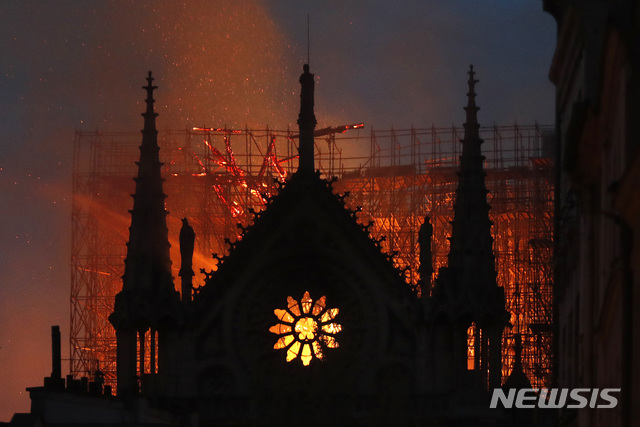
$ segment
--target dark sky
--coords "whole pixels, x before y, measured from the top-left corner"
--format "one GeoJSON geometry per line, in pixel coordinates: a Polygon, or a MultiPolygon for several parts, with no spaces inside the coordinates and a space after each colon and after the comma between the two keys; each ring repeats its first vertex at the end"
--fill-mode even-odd
{"type": "Polygon", "coordinates": [[[0,421],[8,421],[14,412],[29,410],[25,387],[42,385],[42,377],[50,374],[50,325],[62,325],[63,357],[68,356],[71,217],[71,176],[75,130],[113,130],[136,131],[141,129],[144,93],[140,88],[148,70],[154,70],[159,88],[156,94],[159,128],[185,128],[196,124],[214,126],[284,127],[295,124],[298,99],[298,77],[307,55],[307,13],[310,17],[311,71],[316,74],[316,114],[320,126],[360,122],[378,128],[462,124],[468,64],[473,63],[477,72],[481,124],[553,123],[553,87],[546,79],[555,40],[555,22],[542,11],[542,2],[533,0],[385,0],[211,1],[52,1],[2,0],[0,10],[0,421]]]}

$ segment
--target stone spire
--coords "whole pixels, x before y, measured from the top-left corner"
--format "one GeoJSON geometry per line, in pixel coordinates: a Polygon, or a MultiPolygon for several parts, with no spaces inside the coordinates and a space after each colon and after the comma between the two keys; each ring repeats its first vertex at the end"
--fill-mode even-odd
{"type": "Polygon", "coordinates": [[[124,277],[123,290],[128,290],[149,292],[156,294],[174,290],[171,274],[170,248],[166,218],[168,213],[165,209],[165,200],[166,196],[163,192],[163,180],[161,176],[161,168],[162,164],[159,160],[159,150],[155,120],[158,114],[154,112],[154,106],[153,91],[158,87],[153,85],[153,78],[150,71],[147,78],[148,84],[143,88],[147,91],[146,110],[142,115],[144,119],[144,127],[142,131],[142,143],[140,147],[140,159],[138,163],[138,174],[135,179],[136,185],[133,208],[131,212],[131,223],[124,277]]]}
{"type": "Polygon", "coordinates": [[[476,96],[475,89],[475,84],[479,82],[479,80],[474,79],[475,73],[473,70],[473,65],[470,65],[468,85],[469,85],[469,90],[467,94],[468,98],[468,104],[464,108],[466,112],[466,122],[464,123],[465,133],[465,139],[479,138],[479,126],[477,118],[477,113],[480,108],[476,106],[475,97],[476,96]]]}
{"type": "Polygon", "coordinates": [[[489,208],[483,163],[486,158],[482,155],[477,114],[479,109],[476,104],[474,71],[471,65],[469,73],[465,129],[456,193],[448,259],[448,266],[440,269],[432,291],[432,297],[427,303],[427,318],[432,322],[443,315],[449,322],[450,327],[438,326],[433,333],[436,341],[449,334],[447,340],[453,343],[449,350],[434,354],[435,366],[443,365],[442,372],[436,375],[436,389],[447,390],[451,387],[465,387],[463,379],[468,368],[467,341],[469,333],[474,335],[474,353],[477,357],[472,369],[480,372],[479,378],[485,390],[501,386],[501,338],[504,327],[508,325],[509,314],[505,309],[504,290],[497,284],[489,208]]]}
{"type": "Polygon", "coordinates": [[[473,66],[470,66],[468,83],[469,89],[466,110],[465,134],[462,143],[463,147],[460,162],[459,180],[456,192],[455,212],[452,227],[451,241],[448,265],[450,269],[455,270],[457,278],[456,283],[457,291],[469,291],[473,293],[480,293],[496,287],[496,281],[495,260],[493,252],[493,240],[490,232],[492,223],[489,219],[489,205],[487,201],[487,193],[483,163],[485,159],[481,152],[481,145],[483,141],[479,136],[479,126],[477,118],[478,109],[475,99],[475,84],[479,81],[474,78],[473,66]]]}
{"type": "Polygon", "coordinates": [[[309,64],[303,65],[303,73],[300,77],[301,93],[300,113],[297,122],[299,126],[299,165],[298,170],[300,173],[307,174],[313,173],[315,169],[314,162],[314,132],[317,122],[314,113],[314,75],[309,72],[309,64]]]}
{"type": "MultiPolygon", "coordinates": [[[[175,290],[171,273],[170,247],[166,222],[167,212],[164,205],[166,196],[163,192],[163,180],[161,176],[161,166],[155,121],[158,114],[154,111],[153,92],[157,87],[152,84],[153,78],[150,71],[144,88],[147,94],[141,145],[136,182],[129,234],[122,291],[116,295],[114,310],[109,319],[116,330],[117,346],[117,356],[118,394],[123,395],[135,393],[139,390],[139,381],[147,374],[156,374],[156,330],[160,340],[164,330],[171,323],[166,320],[175,317],[175,307],[179,300],[178,294],[175,290]],[[145,356],[146,336],[150,331],[150,363],[145,356]]],[[[158,354],[158,365],[162,364],[163,354],[158,354]]]]}

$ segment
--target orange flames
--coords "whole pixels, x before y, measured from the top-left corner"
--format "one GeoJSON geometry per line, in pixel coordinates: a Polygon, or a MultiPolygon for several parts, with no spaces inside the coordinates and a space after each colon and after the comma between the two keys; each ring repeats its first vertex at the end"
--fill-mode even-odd
{"type": "MultiPolygon", "coordinates": [[[[224,254],[228,248],[223,238],[239,239],[238,223],[246,225],[252,220],[251,210],[261,210],[267,197],[278,192],[273,177],[280,181],[292,173],[296,149],[290,133],[265,130],[230,134],[226,129],[216,132],[203,127],[192,133],[173,140],[163,140],[161,152],[165,166],[167,205],[174,278],[178,276],[180,261],[178,238],[182,218],[186,216],[196,233],[196,250],[194,256],[195,288],[205,283],[199,269],[216,270],[217,264],[211,253],[224,254]]],[[[491,217],[499,285],[505,289],[507,308],[512,314],[513,329],[504,335],[503,378],[510,372],[513,355],[509,353],[515,332],[523,335],[523,365],[533,384],[545,385],[550,371],[550,315],[551,311],[550,246],[553,205],[550,169],[525,163],[534,155],[523,151],[525,159],[519,169],[488,169],[487,185],[490,190],[491,217]]],[[[439,163],[432,159],[427,170],[406,166],[378,167],[375,158],[355,160],[375,166],[350,171],[333,185],[337,193],[351,192],[346,201],[350,207],[361,206],[358,221],[367,227],[374,239],[386,238],[380,243],[384,252],[397,254],[393,258],[398,268],[403,269],[408,283],[415,286],[418,282],[419,255],[417,233],[426,214],[430,215],[434,230],[431,251],[435,277],[440,266],[446,266],[457,175],[453,160],[439,163]]],[[[105,185],[77,195],[76,203],[96,216],[100,224],[100,234],[83,237],[84,241],[101,242],[92,250],[108,252],[92,259],[104,259],[108,266],[77,261],[78,287],[83,275],[90,275],[101,295],[80,295],[84,290],[76,290],[99,320],[91,336],[76,340],[76,358],[83,357],[100,362],[100,369],[113,381],[115,339],[106,318],[111,312],[113,297],[121,287],[120,276],[130,218],[126,211],[130,207],[135,167],[134,163],[128,171],[117,169],[121,175],[91,181],[105,185]],[[123,188],[122,182],[132,185],[128,191],[123,188]],[[80,348],[94,348],[90,354],[80,348]],[[111,271],[111,275],[93,274],[111,271]]],[[[291,330],[313,333],[326,326],[326,333],[337,332],[336,327],[306,320],[301,323],[289,322],[291,330]]],[[[476,366],[478,359],[474,352],[475,336],[469,334],[468,367],[476,366]]],[[[302,362],[313,360],[314,348],[305,349],[302,342],[294,357],[304,356],[302,362]]],[[[138,135],[133,135],[130,158],[137,158],[138,135]]],[[[442,158],[456,159],[451,153],[443,153],[442,158]]],[[[78,227],[78,233],[88,233],[91,229],[78,227]]],[[[282,348],[292,348],[293,339],[282,348]]],[[[330,349],[333,341],[323,342],[330,349]]]]}

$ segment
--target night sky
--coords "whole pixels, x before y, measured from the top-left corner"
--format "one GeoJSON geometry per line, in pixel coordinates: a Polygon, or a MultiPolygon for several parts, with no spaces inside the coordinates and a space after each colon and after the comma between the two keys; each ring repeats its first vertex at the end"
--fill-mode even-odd
{"type": "Polygon", "coordinates": [[[468,64],[473,63],[480,81],[477,87],[480,124],[553,124],[555,92],[547,77],[555,40],[555,23],[537,0],[459,0],[275,1],[48,1],[2,0],[0,10],[0,421],[8,421],[13,413],[29,411],[26,387],[42,385],[42,378],[50,374],[50,325],[62,326],[63,358],[68,356],[71,219],[71,178],[75,130],[137,131],[142,127],[145,74],[152,69],[159,87],[156,94],[159,129],[182,129],[196,125],[239,127],[295,127],[299,97],[298,77],[307,56],[307,17],[309,13],[311,70],[316,76],[316,114],[320,127],[358,122],[378,128],[463,124],[468,64]]]}

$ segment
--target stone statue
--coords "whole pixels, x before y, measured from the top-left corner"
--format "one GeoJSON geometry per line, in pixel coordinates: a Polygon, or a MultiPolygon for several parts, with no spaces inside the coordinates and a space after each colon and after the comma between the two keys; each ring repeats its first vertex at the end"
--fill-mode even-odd
{"type": "Polygon", "coordinates": [[[430,217],[426,216],[424,221],[419,231],[418,241],[419,245],[419,256],[420,265],[419,267],[420,279],[429,289],[431,282],[431,277],[433,272],[431,244],[433,233],[433,227],[430,222],[430,217]]]}
{"type": "Polygon", "coordinates": [[[182,221],[183,225],[180,231],[179,238],[181,258],[181,263],[180,276],[187,275],[193,276],[194,274],[192,270],[192,261],[194,249],[195,233],[193,229],[189,224],[187,218],[183,218],[182,221]]]}

